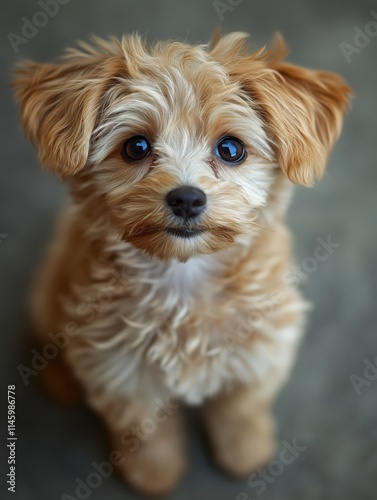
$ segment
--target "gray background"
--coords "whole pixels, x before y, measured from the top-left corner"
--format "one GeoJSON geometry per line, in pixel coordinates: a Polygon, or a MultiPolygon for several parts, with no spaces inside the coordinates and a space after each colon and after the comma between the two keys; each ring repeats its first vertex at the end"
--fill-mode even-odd
{"type": "MultiPolygon", "coordinates": [[[[34,151],[22,136],[7,80],[9,67],[21,57],[45,60],[55,57],[66,46],[92,33],[119,35],[136,30],[147,35],[149,39],[186,38],[190,41],[207,41],[215,27],[221,23],[224,31],[243,30],[251,33],[255,47],[268,41],[276,30],[283,32],[292,50],[290,59],[296,63],[339,71],[356,91],[353,108],[345,123],[343,135],[332,156],[327,174],[321,184],[311,190],[298,188],[288,217],[296,238],[297,263],[314,253],[317,237],[330,237],[341,246],[303,282],[304,293],[315,305],[309,320],[308,330],[290,382],[281,394],[275,408],[279,426],[279,442],[296,440],[305,449],[260,495],[244,480],[236,481],[226,478],[212,464],[199,431],[192,425],[190,472],[171,499],[192,499],[244,500],[248,497],[273,500],[316,499],[368,500],[377,498],[377,381],[372,382],[358,397],[350,381],[351,374],[363,375],[364,359],[374,360],[377,354],[376,330],[377,308],[376,257],[377,181],[376,142],[377,37],[347,62],[339,47],[340,42],[353,43],[355,25],[363,28],[371,20],[370,11],[377,8],[377,3],[364,1],[245,0],[220,20],[210,0],[105,0],[72,0],[16,54],[7,39],[8,32],[20,33],[23,15],[30,19],[40,8],[35,0],[8,1],[1,4],[1,132],[0,233],[9,235],[0,243],[1,401],[1,430],[5,428],[6,384],[17,384],[17,493],[12,498],[39,500],[59,500],[64,492],[74,494],[76,476],[84,479],[92,470],[91,463],[107,457],[106,441],[101,423],[87,408],[59,409],[49,402],[41,392],[35,379],[25,388],[16,370],[18,363],[30,363],[33,336],[24,306],[26,294],[34,268],[49,237],[56,213],[65,195],[64,189],[55,178],[40,171],[34,151]]],[[[140,498],[112,476],[89,498],[111,500],[140,498]]],[[[1,461],[1,488],[5,489],[5,461],[1,461]]],[[[5,445],[2,438],[2,460],[5,445]]]]}

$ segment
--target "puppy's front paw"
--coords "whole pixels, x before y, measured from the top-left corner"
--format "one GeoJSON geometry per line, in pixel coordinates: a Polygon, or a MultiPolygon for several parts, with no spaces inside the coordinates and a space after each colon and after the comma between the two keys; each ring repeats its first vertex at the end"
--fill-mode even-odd
{"type": "Polygon", "coordinates": [[[164,495],[171,492],[179,483],[187,468],[187,459],[180,439],[175,436],[170,439],[166,436],[152,435],[143,442],[140,442],[137,449],[129,448],[124,445],[119,446],[119,442],[112,440],[116,448],[120,449],[125,461],[118,467],[118,471],[122,478],[133,488],[142,494],[151,495],[164,495]]]}
{"type": "Polygon", "coordinates": [[[212,418],[210,425],[207,425],[209,435],[215,460],[219,467],[232,476],[239,477],[246,476],[252,472],[265,465],[273,458],[276,452],[275,426],[272,418],[267,412],[246,418],[234,419],[233,422],[228,422],[219,415],[215,422],[212,418]]]}

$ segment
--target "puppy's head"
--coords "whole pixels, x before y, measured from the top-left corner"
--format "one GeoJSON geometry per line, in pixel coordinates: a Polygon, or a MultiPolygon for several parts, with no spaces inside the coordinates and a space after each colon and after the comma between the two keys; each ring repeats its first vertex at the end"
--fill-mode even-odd
{"type": "Polygon", "coordinates": [[[68,51],[60,65],[22,63],[15,72],[14,84],[21,108],[21,119],[27,134],[38,147],[41,163],[61,176],[77,182],[89,182],[104,204],[103,210],[111,217],[121,237],[151,255],[164,260],[176,258],[184,261],[194,255],[215,252],[229,247],[238,236],[256,230],[258,217],[270,198],[276,179],[284,175],[295,183],[308,185],[323,174],[328,155],[339,134],[350,90],[340,77],[332,73],[310,70],[284,63],[285,48],[281,39],[269,50],[263,49],[249,54],[244,33],[234,33],[215,39],[210,46],[191,46],[180,43],[159,43],[148,49],[141,38],[133,36],[117,40],[94,40],[93,45],[81,44],[81,49],[68,51]]]}

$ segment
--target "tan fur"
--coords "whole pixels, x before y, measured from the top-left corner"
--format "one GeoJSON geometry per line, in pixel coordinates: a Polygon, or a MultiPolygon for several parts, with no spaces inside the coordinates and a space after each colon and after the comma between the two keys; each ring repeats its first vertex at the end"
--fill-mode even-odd
{"type": "Polygon", "coordinates": [[[305,303],[286,274],[291,262],[290,237],[283,220],[292,189],[289,181],[306,185],[322,175],[327,158],[340,129],[350,90],[338,75],[299,68],[282,61],[286,51],[281,40],[275,48],[248,53],[243,32],[214,38],[211,46],[190,46],[179,42],[159,43],[150,48],[137,36],[82,43],[80,49],[68,51],[60,65],[24,63],[16,70],[14,83],[25,131],[38,147],[42,164],[68,180],[72,198],[38,284],[33,313],[42,339],[72,321],[79,330],[62,354],[84,392],[87,402],[102,415],[112,435],[113,447],[122,450],[126,460],[119,471],[135,488],[151,493],[165,492],[174,487],[186,467],[178,410],[132,454],[119,436],[152,412],[157,398],[169,398],[180,403],[203,405],[203,416],[218,463],[232,475],[246,474],[269,460],[274,452],[273,425],[268,408],[287,377],[302,331],[305,303]],[[204,231],[187,241],[168,234],[165,228],[178,223],[165,204],[166,193],[181,185],[194,185],[206,193],[209,204],[199,223],[189,222],[204,231]],[[228,166],[213,153],[216,142],[224,135],[238,136],[246,146],[247,158],[238,166],[228,166]],[[123,142],[137,133],[148,136],[153,146],[152,154],[137,164],[127,163],[120,153],[123,142]]]}

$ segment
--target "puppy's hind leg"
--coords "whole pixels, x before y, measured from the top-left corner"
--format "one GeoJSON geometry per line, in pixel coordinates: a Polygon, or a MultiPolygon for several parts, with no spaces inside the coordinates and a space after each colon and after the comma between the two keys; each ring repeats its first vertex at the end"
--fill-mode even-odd
{"type": "Polygon", "coordinates": [[[52,244],[49,248],[42,267],[38,273],[30,299],[29,307],[32,320],[40,346],[38,352],[49,351],[47,344],[53,344],[58,351],[57,355],[52,359],[45,356],[47,364],[41,371],[38,376],[42,386],[50,397],[58,403],[66,405],[76,404],[81,400],[82,396],[81,388],[74,378],[70,369],[64,360],[64,343],[62,339],[63,335],[69,342],[69,334],[64,330],[63,325],[69,326],[70,320],[66,316],[61,305],[61,298],[70,294],[70,281],[75,268],[75,262],[78,256],[77,249],[83,247],[80,243],[80,232],[75,220],[66,210],[61,217],[52,244]],[[52,340],[57,337],[61,337],[60,344],[52,340]]]}
{"type": "Polygon", "coordinates": [[[80,403],[83,399],[83,394],[80,386],[74,377],[71,370],[60,354],[55,360],[49,360],[47,365],[39,374],[41,386],[48,397],[52,399],[56,403],[65,406],[72,406],[80,403]]]}

